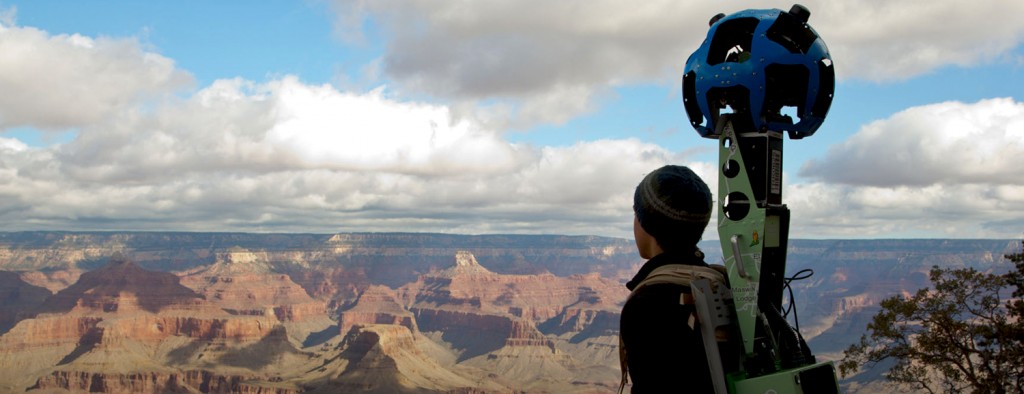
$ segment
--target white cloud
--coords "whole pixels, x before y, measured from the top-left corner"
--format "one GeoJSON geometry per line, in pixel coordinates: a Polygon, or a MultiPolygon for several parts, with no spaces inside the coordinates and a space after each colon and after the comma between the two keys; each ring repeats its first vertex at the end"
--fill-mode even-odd
{"type": "MultiPolygon", "coordinates": [[[[189,78],[169,59],[141,50],[135,40],[47,34],[39,29],[3,26],[2,49],[31,48],[20,57],[2,57],[0,84],[33,95],[29,101],[0,100],[4,125],[26,124],[36,128],[77,128],[73,141],[39,149],[8,138],[0,141],[0,215],[5,229],[138,229],[280,231],[423,231],[567,233],[629,235],[631,190],[647,170],[684,159],[657,146],[633,140],[585,141],[569,147],[536,147],[506,142],[496,116],[457,104],[449,106],[391,99],[383,87],[365,94],[341,91],[329,85],[308,85],[291,76],[260,84],[240,79],[222,80],[186,95],[169,95],[189,78]],[[89,105],[67,102],[70,90],[89,105]],[[32,68],[54,78],[27,78],[32,68]]],[[[558,122],[589,103],[587,86],[577,84],[520,107],[521,111],[558,122]]]]}
{"type": "Polygon", "coordinates": [[[580,143],[567,147],[536,147],[503,141],[500,130],[489,129],[470,118],[459,118],[450,107],[389,99],[384,88],[361,94],[340,91],[328,85],[307,85],[292,76],[261,84],[237,79],[217,81],[189,97],[163,100],[156,105],[120,107],[116,113],[83,127],[73,141],[38,149],[6,138],[0,146],[0,214],[6,230],[47,228],[60,229],[136,229],[272,231],[427,231],[564,233],[626,235],[630,228],[631,191],[643,174],[666,163],[685,160],[658,146],[633,140],[606,140],[580,143]]]}
{"type": "Polygon", "coordinates": [[[4,138],[0,137],[0,151],[7,151],[18,152],[26,150],[28,148],[26,144],[16,139],[4,138]]]}
{"type": "MultiPolygon", "coordinates": [[[[239,79],[217,81],[197,91],[173,96],[190,78],[169,59],[141,50],[134,40],[57,35],[6,24],[0,27],[0,90],[21,93],[0,95],[0,128],[23,124],[40,129],[75,127],[79,132],[71,142],[40,148],[0,137],[0,230],[41,229],[123,229],[229,231],[447,231],[465,233],[522,232],[630,236],[632,190],[644,174],[666,163],[682,163],[693,167],[716,191],[717,166],[635,140],[585,141],[562,147],[540,147],[507,142],[502,134],[506,127],[528,125],[530,121],[560,122],[594,108],[594,100],[608,97],[608,88],[639,80],[677,80],[682,62],[703,37],[707,15],[757,5],[737,2],[703,4],[649,3],[620,11],[618,2],[536,4],[484,3],[471,10],[446,2],[398,3],[386,2],[358,3],[367,12],[388,16],[397,37],[381,64],[395,83],[363,94],[324,85],[309,85],[290,75],[263,84],[239,79]],[[402,100],[389,95],[413,88],[454,99],[450,105],[402,100]],[[33,48],[26,58],[9,55],[20,47],[33,48]],[[490,112],[476,111],[481,98],[490,112]],[[518,116],[512,124],[499,118],[518,116]],[[31,78],[41,71],[50,78],[31,78]]],[[[993,99],[971,104],[952,102],[914,108],[871,124],[800,173],[817,181],[787,186],[787,203],[793,209],[794,237],[860,236],[875,237],[896,234],[1016,237],[1024,223],[1024,187],[1012,171],[1024,134],[1022,104],[1009,99],[993,99]]],[[[886,40],[855,41],[852,23],[875,23],[883,32],[897,21],[842,20],[838,6],[811,3],[812,23],[824,34],[834,34],[850,65],[886,40]]],[[[993,53],[937,37],[928,43],[983,62],[993,53]]],[[[906,76],[958,61],[938,57],[923,68],[900,70],[906,76]]],[[[1007,40],[1018,42],[1020,34],[1010,28],[1007,40]]],[[[714,238],[714,220],[705,238],[714,238]]]]}
{"type": "MultiPolygon", "coordinates": [[[[373,18],[392,39],[381,61],[382,70],[399,91],[410,90],[452,100],[486,99],[507,101],[519,109],[515,123],[558,122],[593,110],[595,101],[614,87],[636,82],[678,84],[686,58],[699,47],[707,32],[707,20],[717,12],[732,13],[748,8],[789,8],[769,1],[649,1],[641,4],[616,1],[530,1],[514,0],[467,3],[438,0],[390,1],[335,0],[339,29],[358,36],[367,18],[373,18]]],[[[836,1],[804,1],[812,14],[810,24],[823,36],[832,53],[839,77],[880,81],[902,80],[949,65],[966,66],[995,61],[1010,61],[1024,39],[1024,1],[1003,0],[966,4],[958,0],[836,1]]]]}
{"type": "Polygon", "coordinates": [[[806,162],[799,174],[815,182],[788,186],[787,198],[793,212],[795,232],[799,235],[850,237],[918,236],[925,237],[992,237],[1017,238],[1024,232],[1024,182],[1019,173],[1020,158],[1024,156],[1024,104],[1008,98],[982,100],[975,103],[947,102],[911,108],[867,125],[847,140],[831,147],[824,157],[806,162]]]}
{"type": "Polygon", "coordinates": [[[97,122],[116,114],[126,106],[139,105],[139,100],[156,98],[191,84],[191,78],[188,74],[175,68],[172,60],[154,53],[143,51],[135,39],[91,38],[76,34],[52,36],[44,31],[29,27],[20,27],[6,22],[0,24],[0,98],[0,129],[16,126],[29,126],[41,129],[56,129],[73,128],[97,122]]]}
{"type": "Polygon", "coordinates": [[[868,124],[846,141],[830,148],[824,158],[807,161],[800,171],[800,175],[824,180],[828,182],[885,187],[894,186],[925,186],[937,184],[1024,184],[1024,180],[1018,172],[1020,160],[1024,153],[1024,104],[1009,98],[983,100],[976,103],[947,102],[906,109],[889,118],[868,124]]]}
{"type": "Polygon", "coordinates": [[[307,165],[337,168],[357,168],[421,174],[482,173],[505,171],[518,167],[531,154],[522,148],[503,141],[495,131],[482,129],[468,120],[454,118],[447,107],[394,101],[384,97],[383,87],[362,95],[340,92],[329,86],[306,86],[290,77],[274,84],[276,122],[267,133],[268,143],[289,151],[307,165]]]}
{"type": "Polygon", "coordinates": [[[837,238],[934,237],[963,238],[1019,238],[1024,231],[1024,187],[1015,185],[947,184],[918,187],[899,186],[883,187],[857,186],[816,182],[808,184],[797,184],[787,187],[787,201],[792,213],[791,238],[837,238]]]}
{"type": "Polygon", "coordinates": [[[1,205],[31,209],[0,210],[6,230],[38,227],[41,222],[58,229],[140,228],[145,229],[271,231],[426,231],[568,233],[626,236],[629,232],[632,190],[643,174],[665,163],[680,160],[659,147],[628,140],[580,143],[571,147],[542,149],[524,166],[483,173],[405,173],[353,168],[343,170],[319,167],[271,170],[244,170],[228,166],[205,168],[203,174],[192,173],[185,161],[160,168],[165,174],[115,182],[84,179],[77,173],[64,171],[68,164],[53,161],[59,157],[42,148],[28,149],[9,166],[0,169],[1,205]]]}
{"type": "Polygon", "coordinates": [[[679,23],[688,20],[705,21],[718,11],[715,3],[695,7],[673,1],[646,2],[642,5],[608,1],[544,2],[498,1],[467,5],[442,1],[403,2],[399,1],[336,1],[341,30],[358,32],[364,19],[352,17],[356,13],[375,18],[394,38],[382,60],[383,72],[402,88],[450,99],[501,99],[513,103],[518,111],[519,123],[544,122],[559,123],[593,109],[593,100],[604,96],[609,88],[633,81],[673,81],[688,52],[697,46],[706,31],[706,23],[679,23]]]}
{"type": "MultiPolygon", "coordinates": [[[[926,1],[903,0],[882,2],[866,1],[825,1],[812,3],[822,19],[817,20],[816,29],[825,37],[836,64],[837,72],[842,76],[879,81],[900,80],[927,73],[947,65],[970,66],[993,61],[1002,61],[1024,42],[1024,19],[1019,17],[1024,11],[1024,1],[1003,0],[969,3],[952,0],[926,1]]],[[[816,22],[812,15],[812,25],[816,22]]]]}
{"type": "Polygon", "coordinates": [[[389,100],[380,89],[362,95],[339,91],[328,85],[313,86],[304,84],[292,76],[260,85],[238,79],[217,81],[186,100],[168,101],[162,106],[119,114],[106,121],[82,129],[79,138],[66,144],[58,151],[67,172],[83,179],[110,181],[140,181],[170,177],[167,167],[183,173],[201,174],[222,170],[274,171],[312,169],[375,171],[428,175],[483,174],[513,170],[523,165],[533,153],[524,147],[504,142],[497,131],[482,129],[468,120],[456,120],[447,107],[389,100]]]}

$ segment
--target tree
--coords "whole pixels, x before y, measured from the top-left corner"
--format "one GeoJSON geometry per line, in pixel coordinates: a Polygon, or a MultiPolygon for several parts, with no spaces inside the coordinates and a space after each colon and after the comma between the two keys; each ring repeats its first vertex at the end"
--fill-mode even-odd
{"type": "MultiPolygon", "coordinates": [[[[1024,318],[1024,247],[1022,247],[1022,251],[1014,254],[1004,256],[1009,260],[1015,264],[1015,270],[1006,275],[1008,285],[1015,287],[1013,295],[1014,299],[1010,301],[1009,307],[1011,315],[1019,319],[1024,318]]],[[[1022,340],[1023,333],[1018,333],[1018,341],[1022,340]]]]}
{"type": "Polygon", "coordinates": [[[934,392],[1024,393],[1024,302],[1020,299],[1024,294],[1024,251],[1004,256],[1016,265],[1015,270],[1004,274],[983,273],[971,268],[949,269],[934,267],[930,270],[931,289],[921,289],[908,297],[901,295],[886,298],[880,303],[881,309],[867,326],[868,332],[846,350],[839,364],[841,374],[845,377],[863,366],[870,367],[884,360],[895,363],[886,375],[890,381],[916,389],[934,392]],[[1013,288],[1012,299],[1005,299],[1013,288]]]}

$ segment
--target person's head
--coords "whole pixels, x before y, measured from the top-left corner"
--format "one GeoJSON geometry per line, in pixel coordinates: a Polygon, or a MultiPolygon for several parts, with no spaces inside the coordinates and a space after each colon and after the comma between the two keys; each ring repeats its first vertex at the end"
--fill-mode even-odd
{"type": "Polygon", "coordinates": [[[650,246],[643,243],[651,241],[647,237],[651,237],[661,251],[683,250],[694,247],[700,240],[710,218],[713,204],[711,192],[703,180],[689,168],[682,166],[666,165],[647,175],[635,189],[633,210],[635,214],[634,229],[638,248],[643,258],[653,257],[650,246]]]}

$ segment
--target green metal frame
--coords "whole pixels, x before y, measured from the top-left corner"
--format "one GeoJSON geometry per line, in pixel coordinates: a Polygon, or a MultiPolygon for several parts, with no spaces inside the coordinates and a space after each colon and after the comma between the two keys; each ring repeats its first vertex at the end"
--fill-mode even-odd
{"type": "MultiPolygon", "coordinates": [[[[723,115],[718,132],[719,150],[718,217],[718,231],[730,285],[732,312],[729,316],[741,338],[742,346],[737,347],[741,360],[775,360],[766,371],[749,372],[743,370],[724,373],[717,347],[705,339],[712,371],[724,376],[724,385],[720,377],[716,377],[716,391],[722,394],[723,386],[730,393],[738,394],[757,393],[839,393],[838,382],[832,362],[822,362],[783,369],[778,357],[778,347],[763,315],[764,297],[776,305],[781,305],[782,282],[785,269],[785,254],[788,243],[789,211],[781,202],[782,176],[782,137],[781,133],[761,132],[741,133],[735,130],[727,115],[723,115]]],[[[698,303],[707,303],[706,309],[717,307],[702,293],[698,303]]],[[[701,328],[706,335],[715,335],[709,325],[701,328]]]]}

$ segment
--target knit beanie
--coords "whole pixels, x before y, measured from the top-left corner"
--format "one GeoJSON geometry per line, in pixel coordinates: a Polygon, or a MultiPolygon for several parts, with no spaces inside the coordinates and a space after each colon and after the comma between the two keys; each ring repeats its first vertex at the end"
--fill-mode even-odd
{"type": "Polygon", "coordinates": [[[700,239],[710,219],[713,201],[709,188],[701,178],[686,166],[666,165],[647,175],[636,188],[634,195],[634,211],[642,228],[656,240],[661,248],[667,251],[695,246],[700,239]]]}

